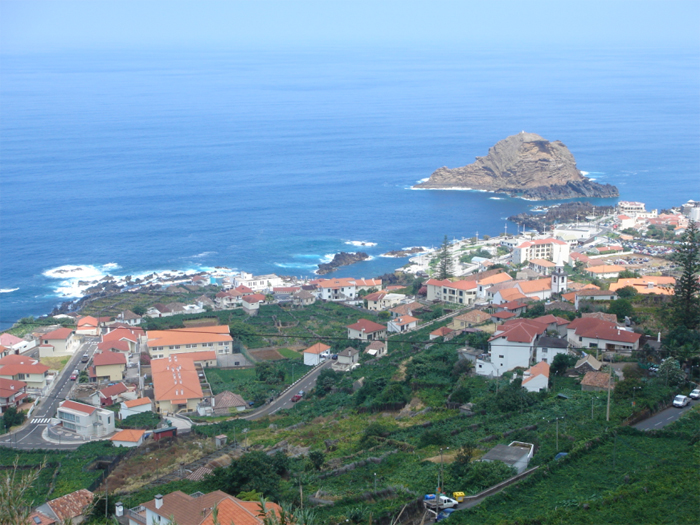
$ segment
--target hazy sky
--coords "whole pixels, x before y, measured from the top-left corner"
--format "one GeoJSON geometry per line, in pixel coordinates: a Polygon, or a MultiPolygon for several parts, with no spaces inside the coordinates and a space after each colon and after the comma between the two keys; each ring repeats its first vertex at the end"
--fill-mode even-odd
{"type": "Polygon", "coordinates": [[[539,46],[578,46],[671,47],[700,48],[700,0],[603,0],[562,0],[396,1],[297,1],[293,0],[219,1],[64,1],[0,0],[0,50],[7,52],[43,51],[68,49],[230,47],[297,45],[326,46],[363,44],[373,46],[429,45],[534,47],[539,46]]]}

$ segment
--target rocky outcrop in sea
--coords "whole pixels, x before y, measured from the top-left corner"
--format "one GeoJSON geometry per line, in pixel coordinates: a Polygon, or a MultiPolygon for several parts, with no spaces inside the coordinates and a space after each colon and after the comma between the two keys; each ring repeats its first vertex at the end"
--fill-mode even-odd
{"type": "Polygon", "coordinates": [[[413,187],[420,189],[443,189],[452,188],[490,191],[533,200],[546,200],[580,198],[608,198],[620,196],[617,187],[607,184],[600,184],[587,178],[578,170],[574,157],[566,146],[560,141],[551,142],[536,134],[522,132],[500,141],[490,148],[487,157],[476,157],[476,162],[467,166],[451,169],[443,167],[435,171],[428,180],[413,187]]]}
{"type": "Polygon", "coordinates": [[[324,275],[336,271],[338,267],[350,265],[364,260],[369,259],[369,254],[362,252],[351,253],[347,252],[341,252],[336,254],[330,263],[323,263],[319,264],[319,269],[315,272],[319,275],[324,275]]]}

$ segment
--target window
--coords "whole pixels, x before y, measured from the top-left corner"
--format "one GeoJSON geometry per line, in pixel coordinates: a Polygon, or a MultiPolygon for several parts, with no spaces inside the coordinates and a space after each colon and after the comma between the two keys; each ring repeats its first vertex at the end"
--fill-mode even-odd
{"type": "Polygon", "coordinates": [[[190,348],[193,346],[188,344],[184,346],[186,347],[184,348],[190,348]]]}
{"type": "Polygon", "coordinates": [[[504,355],[499,355],[499,358],[503,359],[504,357],[504,355]]]}
{"type": "Polygon", "coordinates": [[[241,362],[238,361],[234,362],[235,367],[236,366],[238,366],[241,364],[239,363],[241,362]]]}
{"type": "Polygon", "coordinates": [[[78,421],[78,417],[76,415],[69,413],[59,411],[59,419],[66,421],[78,421]]]}

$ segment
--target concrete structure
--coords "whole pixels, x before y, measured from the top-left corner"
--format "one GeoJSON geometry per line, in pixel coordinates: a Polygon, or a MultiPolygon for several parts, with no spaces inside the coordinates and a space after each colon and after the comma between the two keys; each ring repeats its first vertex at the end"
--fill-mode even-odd
{"type": "Polygon", "coordinates": [[[474,281],[470,280],[461,280],[455,281],[431,279],[426,283],[427,289],[427,299],[430,301],[439,301],[448,302],[460,305],[468,306],[472,304],[476,301],[478,284],[474,281]]]}
{"type": "Polygon", "coordinates": [[[241,304],[245,312],[250,315],[256,315],[259,309],[261,304],[265,302],[265,295],[259,294],[253,294],[242,297],[241,304]]]}
{"type": "Polygon", "coordinates": [[[57,411],[57,418],[61,421],[62,427],[86,438],[97,438],[104,437],[114,432],[115,428],[115,419],[116,415],[111,411],[72,401],[68,400],[61,402],[57,411]]]}
{"type": "Polygon", "coordinates": [[[216,351],[217,355],[222,354],[231,354],[233,342],[229,327],[225,325],[204,327],[185,328],[174,330],[162,330],[147,331],[147,347],[152,358],[159,359],[171,357],[179,353],[207,351],[216,351]]]}
{"type": "Polygon", "coordinates": [[[534,357],[534,351],[538,337],[546,332],[546,325],[527,319],[515,319],[502,324],[489,340],[489,354],[477,360],[475,370],[478,375],[495,376],[500,376],[505,372],[517,368],[529,368],[534,357]]]}
{"type": "Polygon", "coordinates": [[[234,278],[234,287],[244,286],[256,292],[266,292],[271,290],[276,287],[282,287],[284,284],[283,280],[278,276],[274,274],[270,274],[255,276],[246,272],[242,272],[234,278]]]}
{"type": "Polygon", "coordinates": [[[321,363],[330,357],[330,351],[331,347],[319,342],[304,350],[303,355],[304,360],[304,364],[308,366],[315,366],[321,363]]]}
{"type": "Polygon", "coordinates": [[[479,310],[473,310],[464,314],[454,317],[449,326],[454,330],[461,330],[482,324],[483,324],[489,321],[491,316],[487,313],[479,310]]]}
{"type": "Polygon", "coordinates": [[[361,319],[357,322],[348,326],[348,339],[355,339],[363,341],[368,341],[382,339],[386,339],[386,327],[377,323],[375,323],[366,319],[361,319]]]}
{"type": "Polygon", "coordinates": [[[554,294],[558,294],[565,293],[568,288],[568,277],[564,270],[563,266],[557,266],[554,271],[551,275],[551,292],[554,294]]]}
{"type": "Polygon", "coordinates": [[[349,347],[339,353],[338,354],[337,363],[347,369],[351,369],[353,365],[358,364],[360,354],[359,350],[351,347],[349,347]]]}
{"type": "Polygon", "coordinates": [[[569,354],[567,338],[560,338],[545,336],[540,336],[536,343],[534,360],[537,362],[544,362],[551,364],[557,354],[569,354]]]}
{"type": "Polygon", "coordinates": [[[366,348],[364,353],[374,357],[382,357],[388,354],[388,345],[386,341],[375,340],[375,341],[370,342],[366,348]]]}

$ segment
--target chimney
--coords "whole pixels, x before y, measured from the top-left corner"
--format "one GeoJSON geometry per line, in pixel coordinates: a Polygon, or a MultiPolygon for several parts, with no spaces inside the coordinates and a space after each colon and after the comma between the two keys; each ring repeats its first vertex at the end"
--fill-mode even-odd
{"type": "Polygon", "coordinates": [[[123,503],[121,502],[117,502],[115,505],[115,516],[118,517],[122,517],[123,515],[123,503]]]}
{"type": "Polygon", "coordinates": [[[155,503],[156,509],[160,509],[162,507],[163,503],[163,497],[161,494],[157,494],[155,497],[155,503]]]}

